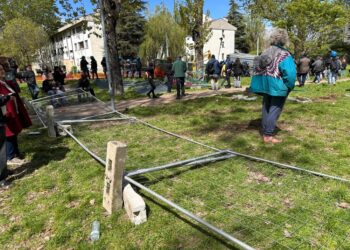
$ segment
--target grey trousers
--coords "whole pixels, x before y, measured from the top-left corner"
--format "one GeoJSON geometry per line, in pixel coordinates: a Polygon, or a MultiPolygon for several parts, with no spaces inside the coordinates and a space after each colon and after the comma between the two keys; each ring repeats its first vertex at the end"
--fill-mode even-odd
{"type": "Polygon", "coordinates": [[[6,148],[6,137],[5,126],[4,126],[0,124],[0,181],[6,178],[7,176],[7,168],[6,163],[7,165],[6,148]]]}
{"type": "Polygon", "coordinates": [[[282,111],[285,102],[287,98],[287,95],[286,97],[276,96],[271,96],[266,94],[263,96],[262,115],[262,129],[263,135],[271,136],[274,135],[277,121],[282,111]]]}

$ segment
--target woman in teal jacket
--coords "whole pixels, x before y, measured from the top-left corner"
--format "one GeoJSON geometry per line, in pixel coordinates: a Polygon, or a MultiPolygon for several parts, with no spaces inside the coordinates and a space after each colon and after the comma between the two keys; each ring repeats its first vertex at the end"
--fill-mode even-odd
{"type": "Polygon", "coordinates": [[[286,49],[284,47],[288,41],[288,35],[286,30],[282,29],[275,29],[271,35],[271,46],[267,49],[258,57],[254,61],[253,75],[251,85],[251,91],[263,96],[262,113],[262,127],[263,139],[265,143],[278,143],[282,141],[276,138],[275,137],[275,131],[276,123],[282,111],[283,107],[288,95],[295,85],[296,75],[296,66],[293,58],[290,52],[286,49]]]}

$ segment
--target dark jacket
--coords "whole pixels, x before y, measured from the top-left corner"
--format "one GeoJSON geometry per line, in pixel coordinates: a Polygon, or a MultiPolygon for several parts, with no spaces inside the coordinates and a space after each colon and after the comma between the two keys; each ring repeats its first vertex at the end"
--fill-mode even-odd
{"type": "Polygon", "coordinates": [[[95,59],[91,59],[91,70],[93,71],[97,71],[97,61],[95,59]]]}
{"type": "Polygon", "coordinates": [[[87,71],[88,70],[88,66],[87,65],[89,64],[86,59],[81,59],[80,63],[80,67],[82,71],[87,71]]]}
{"type": "Polygon", "coordinates": [[[6,104],[10,99],[10,96],[8,95],[0,95],[0,126],[4,126],[6,122],[5,115],[2,110],[3,110],[3,106],[4,108],[6,104]]]}
{"type": "Polygon", "coordinates": [[[322,60],[318,59],[312,64],[313,70],[316,73],[322,72],[324,69],[324,64],[322,60]]]}
{"type": "Polygon", "coordinates": [[[233,65],[233,72],[234,76],[242,76],[244,71],[244,69],[242,63],[238,62],[235,62],[233,65]]]}
{"type": "Polygon", "coordinates": [[[33,70],[28,70],[30,71],[25,71],[22,75],[22,79],[29,85],[37,85],[36,82],[35,74],[33,70]]]}
{"type": "Polygon", "coordinates": [[[78,82],[78,87],[83,89],[84,90],[89,90],[90,88],[90,83],[88,78],[86,77],[84,78],[80,78],[78,82]]]}
{"type": "Polygon", "coordinates": [[[221,69],[219,61],[214,58],[211,58],[207,64],[206,67],[206,74],[211,75],[220,75],[221,71],[221,69]]]}
{"type": "Polygon", "coordinates": [[[66,75],[62,70],[58,69],[54,71],[53,76],[55,81],[61,83],[59,84],[64,85],[64,82],[66,75]]]}

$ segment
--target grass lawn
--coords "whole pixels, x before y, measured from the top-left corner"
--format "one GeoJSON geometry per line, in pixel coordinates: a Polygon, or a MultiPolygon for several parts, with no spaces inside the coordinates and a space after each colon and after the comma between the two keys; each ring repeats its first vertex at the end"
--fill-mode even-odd
{"type": "MultiPolygon", "coordinates": [[[[105,214],[102,204],[104,169],[92,159],[70,138],[49,139],[44,130],[42,135],[34,136],[23,132],[20,137],[20,148],[26,152],[26,159],[31,162],[20,169],[14,169],[19,174],[8,191],[0,191],[0,246],[7,249],[234,249],[234,245],[213,234],[140,190],[148,207],[148,222],[139,226],[132,226],[123,210],[110,217],[105,214]],[[94,243],[88,241],[93,220],[101,221],[101,239],[94,243]]],[[[265,163],[252,162],[240,157],[236,157],[229,160],[195,168],[182,168],[143,175],[137,179],[153,190],[175,202],[216,226],[259,249],[350,249],[350,211],[350,198],[349,185],[288,170],[279,169],[265,163]]],[[[234,100],[228,95],[179,102],[161,106],[142,107],[130,109],[128,114],[147,121],[157,126],[221,149],[228,149],[350,179],[349,121],[350,99],[350,82],[342,82],[335,86],[321,85],[308,85],[292,92],[290,96],[311,98],[314,102],[302,104],[288,101],[278,123],[279,136],[284,141],[279,145],[264,145],[259,134],[261,103],[261,98],[252,102],[234,100]]],[[[120,140],[128,144],[127,170],[150,167],[210,153],[206,148],[168,136],[137,123],[120,124],[106,123],[100,124],[73,126],[75,135],[104,159],[107,140],[120,140]]]]}

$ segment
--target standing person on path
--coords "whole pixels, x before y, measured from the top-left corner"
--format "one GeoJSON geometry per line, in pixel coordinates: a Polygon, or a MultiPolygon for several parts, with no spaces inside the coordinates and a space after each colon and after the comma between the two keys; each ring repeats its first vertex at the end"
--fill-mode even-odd
{"type": "Polygon", "coordinates": [[[153,80],[154,78],[154,66],[153,62],[150,62],[146,72],[146,75],[150,86],[150,90],[147,93],[147,95],[149,98],[158,98],[155,93],[154,91],[156,88],[156,87],[153,80]],[[151,97],[151,93],[152,93],[152,97],[151,97]]]}
{"type": "Polygon", "coordinates": [[[313,70],[315,74],[315,80],[312,82],[317,82],[315,83],[319,84],[321,80],[322,73],[324,70],[324,64],[322,58],[323,57],[318,56],[314,63],[312,64],[313,70]]]}
{"type": "Polygon", "coordinates": [[[238,57],[235,61],[235,63],[233,65],[234,84],[235,89],[236,88],[240,88],[241,86],[241,76],[243,75],[244,69],[242,64],[241,63],[239,58],[238,57]]]}
{"type": "Polygon", "coordinates": [[[98,77],[97,70],[98,66],[97,68],[97,63],[96,59],[92,56],[90,57],[91,63],[91,70],[92,80],[93,78],[94,80],[96,75],[96,79],[100,79],[98,77]]]}
{"type": "Polygon", "coordinates": [[[88,63],[89,64],[86,59],[85,56],[82,56],[80,63],[80,68],[82,72],[86,73],[89,79],[90,79],[90,75],[88,67],[88,63]]]}
{"type": "Polygon", "coordinates": [[[167,59],[167,63],[165,65],[165,71],[167,79],[167,84],[166,82],[167,88],[167,92],[170,93],[171,93],[173,81],[173,77],[172,64],[172,60],[169,56],[167,59]]]}
{"type": "Polygon", "coordinates": [[[280,143],[282,140],[275,138],[275,129],[277,121],[282,111],[283,107],[288,95],[295,85],[296,75],[296,66],[293,58],[290,52],[284,48],[288,41],[288,32],[284,29],[275,29],[271,35],[271,46],[267,49],[255,61],[254,70],[250,88],[252,92],[259,94],[263,96],[262,111],[262,127],[263,141],[266,143],[280,143]]]}
{"type": "Polygon", "coordinates": [[[215,59],[215,55],[212,55],[211,58],[207,64],[205,70],[211,82],[212,90],[218,90],[218,82],[217,84],[221,71],[220,64],[218,60],[215,59]]]}
{"type": "Polygon", "coordinates": [[[336,85],[337,75],[340,69],[340,65],[338,60],[337,58],[337,54],[335,51],[331,51],[330,55],[330,59],[329,59],[327,64],[328,66],[328,84],[332,85],[336,85]]]}
{"type": "Polygon", "coordinates": [[[225,78],[222,84],[225,86],[223,87],[227,88],[231,88],[231,80],[230,82],[231,75],[233,64],[231,60],[230,55],[227,55],[227,56],[224,66],[224,72],[225,78]],[[226,81],[227,83],[227,85],[224,85],[225,83],[226,81]]]}
{"type": "Polygon", "coordinates": [[[104,76],[106,80],[107,78],[107,68],[106,59],[107,58],[103,57],[101,63],[101,64],[103,68],[104,76]]]}
{"type": "Polygon", "coordinates": [[[186,95],[185,92],[185,88],[184,84],[185,80],[185,74],[187,70],[186,62],[182,61],[181,56],[178,56],[176,61],[174,62],[172,66],[172,70],[174,74],[174,76],[173,76],[176,81],[177,94],[176,99],[180,99],[182,97],[186,95]]]}
{"type": "Polygon", "coordinates": [[[303,87],[305,84],[306,79],[308,74],[310,70],[310,60],[305,53],[299,60],[297,64],[297,76],[299,84],[299,87],[303,87]]]}

